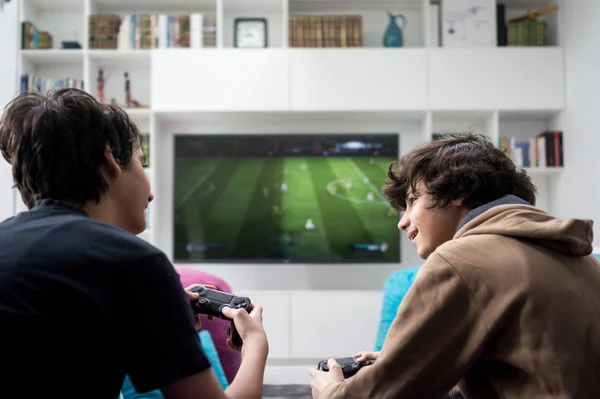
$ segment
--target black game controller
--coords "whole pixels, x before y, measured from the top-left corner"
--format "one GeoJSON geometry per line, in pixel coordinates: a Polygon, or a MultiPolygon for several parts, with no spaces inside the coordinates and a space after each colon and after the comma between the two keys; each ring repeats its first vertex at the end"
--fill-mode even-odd
{"type": "Polygon", "coordinates": [[[236,296],[225,292],[214,290],[200,286],[190,289],[190,292],[197,293],[200,298],[190,301],[194,315],[200,314],[217,317],[226,320],[231,320],[231,334],[232,342],[235,347],[241,347],[243,342],[237,331],[233,321],[222,314],[223,307],[230,307],[233,309],[245,309],[249,314],[253,308],[249,298],[236,296]]]}
{"type": "MultiPolygon", "coordinates": [[[[357,362],[358,356],[354,357],[350,357],[342,358],[335,359],[342,369],[343,375],[345,379],[349,378],[356,374],[361,368],[372,364],[372,361],[368,360],[361,362],[357,362]]],[[[318,370],[328,372],[329,370],[327,363],[328,360],[321,360],[318,364],[318,370]]]]}

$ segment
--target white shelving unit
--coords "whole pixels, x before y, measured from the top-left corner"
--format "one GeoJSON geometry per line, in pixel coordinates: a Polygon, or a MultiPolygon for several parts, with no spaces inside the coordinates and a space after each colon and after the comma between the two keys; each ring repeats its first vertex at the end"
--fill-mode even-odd
{"type": "MultiPolygon", "coordinates": [[[[55,50],[26,50],[18,52],[18,74],[34,74],[51,78],[83,78],[85,89],[96,95],[96,78],[99,67],[108,75],[105,96],[124,102],[124,72],[130,73],[132,97],[151,108],[128,110],[142,131],[150,134],[150,173],[156,201],[150,207],[150,229],[142,236],[172,256],[172,218],[173,135],[202,133],[399,132],[402,154],[437,132],[472,130],[497,140],[501,135],[528,139],[547,129],[560,129],[565,100],[564,52],[560,45],[560,12],[551,21],[552,46],[540,48],[476,48],[460,49],[429,47],[430,0],[363,1],[339,0],[81,0],[21,0],[20,18],[52,33],[55,50]],[[97,13],[126,15],[135,12],[165,13],[215,12],[217,17],[217,49],[89,50],[87,40],[88,16],[97,13]],[[299,15],[351,14],[360,14],[363,21],[363,48],[288,48],[288,17],[299,15]],[[268,22],[269,48],[256,50],[233,48],[233,22],[236,17],[265,17],[268,22]],[[381,48],[388,10],[406,14],[405,49],[381,48]],[[79,40],[82,50],[59,50],[62,40],[79,40]]],[[[272,326],[277,332],[275,358],[301,358],[327,352],[329,347],[293,337],[293,327],[313,319],[301,306],[311,293],[294,291],[309,288],[362,290],[368,298],[369,310],[363,305],[361,312],[379,314],[380,289],[384,278],[399,266],[344,266],[348,277],[340,283],[338,266],[202,265],[202,269],[219,275],[235,287],[257,291],[252,295],[264,297],[287,328],[272,326]]],[[[554,181],[561,178],[561,168],[528,168],[539,190],[539,205],[551,211],[554,181]]],[[[357,333],[336,347],[337,355],[371,347],[374,331],[352,329],[357,333]]],[[[508,17],[518,15],[529,9],[547,5],[550,1],[506,0],[508,17]]],[[[419,264],[408,241],[402,238],[403,265],[419,264]]],[[[332,332],[353,327],[356,322],[344,319],[318,327],[332,332]]],[[[339,300],[341,293],[326,290],[324,301],[339,300]]],[[[17,197],[17,210],[24,208],[17,197]]]]}
{"type": "MultiPolygon", "coordinates": [[[[450,48],[429,47],[429,0],[365,1],[321,0],[261,0],[250,3],[242,0],[176,0],[169,3],[157,0],[63,0],[57,1],[23,0],[20,9],[20,21],[28,20],[53,34],[55,50],[21,50],[19,56],[18,74],[33,74],[50,78],[71,77],[84,80],[86,90],[97,95],[95,80],[99,69],[103,69],[106,77],[105,96],[124,103],[124,72],[129,73],[134,100],[149,105],[149,109],[129,109],[130,114],[142,131],[150,133],[152,178],[157,199],[150,218],[164,227],[159,232],[145,232],[146,237],[170,254],[170,192],[171,136],[173,132],[294,131],[379,131],[392,129],[404,135],[403,143],[413,143],[410,147],[401,146],[403,153],[435,132],[470,130],[486,134],[496,141],[499,136],[532,137],[545,129],[560,129],[560,113],[564,106],[563,49],[559,46],[536,48],[450,48]],[[217,49],[98,50],[87,48],[88,17],[96,13],[125,15],[134,12],[164,13],[213,12],[217,15],[217,49]],[[363,48],[288,48],[288,17],[303,15],[331,15],[360,14],[363,22],[363,48]],[[257,50],[233,49],[233,20],[238,17],[265,17],[268,22],[269,48],[257,50]],[[408,21],[405,32],[405,49],[381,48],[381,39],[387,23],[387,11],[404,13],[408,21]],[[83,47],[79,50],[58,49],[62,40],[77,40],[83,47]]],[[[507,15],[511,17],[550,2],[507,0],[507,15]]],[[[530,168],[531,175],[542,184],[558,175],[561,168],[530,168]]],[[[550,21],[554,42],[560,44],[558,17],[550,21]]],[[[552,194],[540,189],[542,197],[552,194]]]]}

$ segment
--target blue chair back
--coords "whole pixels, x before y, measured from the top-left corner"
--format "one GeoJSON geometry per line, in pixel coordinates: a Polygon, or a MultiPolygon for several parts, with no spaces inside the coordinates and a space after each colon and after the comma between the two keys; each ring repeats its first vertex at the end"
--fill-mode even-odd
{"type": "Polygon", "coordinates": [[[397,313],[398,308],[403,299],[413,283],[417,273],[421,265],[399,270],[390,275],[386,280],[384,287],[384,291],[381,315],[375,347],[375,351],[380,351],[389,329],[397,313]]]}

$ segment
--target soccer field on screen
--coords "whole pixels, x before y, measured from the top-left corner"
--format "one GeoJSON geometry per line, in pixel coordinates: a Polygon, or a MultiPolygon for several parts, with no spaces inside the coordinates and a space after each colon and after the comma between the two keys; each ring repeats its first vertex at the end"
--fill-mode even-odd
{"type": "Polygon", "coordinates": [[[175,259],[179,261],[233,261],[348,262],[399,262],[398,212],[393,211],[379,190],[385,181],[387,168],[394,158],[360,156],[350,157],[337,156],[327,157],[176,157],[174,183],[175,259]],[[353,250],[351,246],[360,244],[379,245],[379,251],[353,250]]]}

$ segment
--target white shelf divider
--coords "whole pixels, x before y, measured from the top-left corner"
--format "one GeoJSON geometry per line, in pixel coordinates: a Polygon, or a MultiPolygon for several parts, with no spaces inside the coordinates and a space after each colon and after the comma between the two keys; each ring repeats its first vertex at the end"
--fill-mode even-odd
{"type": "Polygon", "coordinates": [[[499,141],[499,115],[498,111],[493,111],[489,116],[486,121],[486,134],[490,138],[492,142],[497,144],[499,141]]]}
{"type": "Polygon", "coordinates": [[[224,47],[224,3],[225,0],[216,0],[216,19],[217,39],[217,43],[216,47],[220,49],[224,47]]]}
{"type": "Polygon", "coordinates": [[[430,111],[428,111],[423,118],[422,127],[421,139],[423,142],[431,140],[433,131],[433,113],[430,111]]]}
{"type": "Polygon", "coordinates": [[[289,47],[289,25],[290,11],[289,0],[278,0],[282,2],[282,14],[283,19],[282,34],[282,47],[286,48],[289,47]]]}

